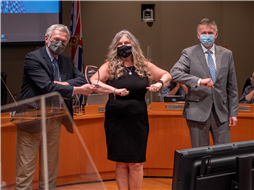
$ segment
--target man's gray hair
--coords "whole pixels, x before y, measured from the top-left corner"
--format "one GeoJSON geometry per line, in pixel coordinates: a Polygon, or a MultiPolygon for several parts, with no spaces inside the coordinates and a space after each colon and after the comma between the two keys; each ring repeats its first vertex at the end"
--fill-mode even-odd
{"type": "Polygon", "coordinates": [[[67,26],[66,26],[62,24],[55,24],[51,25],[46,31],[46,34],[45,34],[50,40],[52,33],[53,35],[53,31],[55,30],[59,30],[67,33],[68,37],[68,41],[69,43],[70,36],[70,32],[67,26]]]}
{"type": "Polygon", "coordinates": [[[199,23],[197,27],[197,33],[199,30],[199,26],[202,25],[214,25],[216,31],[218,31],[217,26],[215,22],[215,21],[209,19],[209,18],[206,18],[202,19],[199,23]]]}

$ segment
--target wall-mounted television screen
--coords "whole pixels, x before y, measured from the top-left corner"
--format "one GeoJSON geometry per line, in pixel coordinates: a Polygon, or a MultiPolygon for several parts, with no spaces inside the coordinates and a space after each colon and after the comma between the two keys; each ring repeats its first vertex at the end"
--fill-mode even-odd
{"type": "Polygon", "coordinates": [[[180,150],[176,150],[174,160],[173,177],[172,190],[237,190],[254,190],[254,140],[250,140],[252,141],[247,141],[217,145],[195,148],[180,150]]]}
{"type": "Polygon", "coordinates": [[[8,43],[25,42],[43,42],[46,30],[50,25],[60,23],[61,21],[61,1],[1,1],[1,43],[4,44],[8,43]]]}

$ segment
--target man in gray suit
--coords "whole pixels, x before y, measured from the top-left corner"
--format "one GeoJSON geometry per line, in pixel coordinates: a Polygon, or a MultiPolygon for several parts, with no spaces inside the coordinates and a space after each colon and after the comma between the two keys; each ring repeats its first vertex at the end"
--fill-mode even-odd
{"type": "Polygon", "coordinates": [[[225,48],[215,45],[214,42],[218,35],[217,27],[215,22],[207,18],[200,20],[197,29],[197,36],[201,43],[197,45],[184,49],[180,58],[171,70],[172,79],[175,81],[186,84],[188,87],[188,96],[187,94],[183,113],[183,117],[186,118],[190,133],[192,147],[209,146],[209,131],[211,131],[214,144],[230,143],[230,126],[235,126],[237,122],[238,110],[238,91],[233,57],[231,51],[225,48]]]}

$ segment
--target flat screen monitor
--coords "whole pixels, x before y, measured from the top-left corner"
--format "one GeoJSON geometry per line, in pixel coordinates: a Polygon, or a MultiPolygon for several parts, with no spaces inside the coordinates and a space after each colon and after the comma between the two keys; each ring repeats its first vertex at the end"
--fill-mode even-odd
{"type": "Polygon", "coordinates": [[[246,141],[226,144],[195,148],[180,150],[175,151],[174,161],[173,176],[172,190],[233,190],[232,185],[236,184],[237,187],[238,172],[239,168],[237,162],[237,158],[249,158],[249,173],[247,172],[240,176],[244,178],[249,179],[249,186],[252,186],[251,190],[254,190],[254,140],[246,141]]]}
{"type": "Polygon", "coordinates": [[[164,102],[181,102],[185,101],[184,97],[183,97],[179,95],[167,95],[169,96],[164,96],[164,102]]]}
{"type": "Polygon", "coordinates": [[[61,1],[1,1],[1,44],[6,44],[39,42],[43,42],[46,30],[50,25],[54,24],[61,23],[61,1]]]}

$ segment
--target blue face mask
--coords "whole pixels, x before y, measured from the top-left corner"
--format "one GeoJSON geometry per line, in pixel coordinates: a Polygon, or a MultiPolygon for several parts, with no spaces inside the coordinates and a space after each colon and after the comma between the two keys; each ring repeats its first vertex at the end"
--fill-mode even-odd
{"type": "Polygon", "coordinates": [[[200,35],[200,42],[206,47],[210,47],[214,42],[214,35],[200,35]]]}

